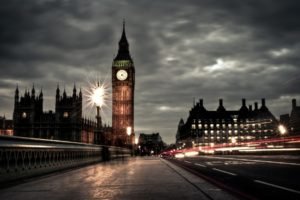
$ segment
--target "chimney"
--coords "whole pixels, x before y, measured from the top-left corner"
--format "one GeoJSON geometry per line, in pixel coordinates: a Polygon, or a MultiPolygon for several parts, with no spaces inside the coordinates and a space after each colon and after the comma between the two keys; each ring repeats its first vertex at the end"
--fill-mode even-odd
{"type": "Polygon", "coordinates": [[[296,103],[296,99],[292,99],[292,107],[293,109],[296,108],[297,104],[296,103]]]}
{"type": "Polygon", "coordinates": [[[219,99],[219,106],[221,106],[222,108],[223,104],[223,99],[219,99]]]}
{"type": "Polygon", "coordinates": [[[252,111],[252,105],[249,105],[249,111],[252,111]]]}
{"type": "Polygon", "coordinates": [[[258,103],[256,102],[254,103],[254,107],[255,109],[253,110],[258,110],[258,103]]]}
{"type": "Polygon", "coordinates": [[[201,107],[203,107],[203,99],[201,99],[199,100],[200,106],[201,107]]]}
{"type": "Polygon", "coordinates": [[[263,97],[261,101],[262,103],[262,107],[265,107],[265,99],[263,97]]]}
{"type": "Polygon", "coordinates": [[[243,97],[242,102],[242,106],[245,107],[246,105],[246,101],[243,97]]]}

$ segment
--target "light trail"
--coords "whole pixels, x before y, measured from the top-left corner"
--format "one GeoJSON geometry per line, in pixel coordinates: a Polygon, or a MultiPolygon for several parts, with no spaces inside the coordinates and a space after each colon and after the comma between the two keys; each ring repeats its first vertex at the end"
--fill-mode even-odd
{"type": "Polygon", "coordinates": [[[260,160],[244,159],[235,158],[231,157],[222,157],[212,156],[214,157],[208,156],[200,156],[203,157],[213,159],[231,160],[243,161],[258,162],[263,163],[267,163],[276,164],[285,165],[300,166],[300,163],[283,162],[276,161],[260,160]]]}

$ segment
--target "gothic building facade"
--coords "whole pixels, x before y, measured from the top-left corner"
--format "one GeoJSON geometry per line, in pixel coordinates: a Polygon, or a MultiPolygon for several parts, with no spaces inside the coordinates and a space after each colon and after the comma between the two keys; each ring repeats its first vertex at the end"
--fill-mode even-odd
{"type": "Polygon", "coordinates": [[[190,111],[185,123],[182,118],[178,125],[178,130],[176,136],[176,140],[177,144],[185,144],[188,146],[193,146],[194,144],[201,145],[205,145],[223,143],[235,143],[270,138],[278,135],[278,121],[266,106],[265,99],[262,99],[260,108],[258,107],[258,103],[256,102],[253,109],[251,104],[248,108],[246,105],[246,100],[242,98],[242,107],[238,110],[226,110],[223,104],[223,100],[219,99],[219,106],[216,111],[209,111],[204,107],[202,98],[190,111]]]}
{"type": "Polygon", "coordinates": [[[94,143],[94,130],[96,126],[96,122],[82,118],[82,95],[81,90],[77,93],[75,85],[74,87],[72,96],[67,96],[65,89],[62,94],[58,86],[56,91],[55,112],[50,111],[46,112],[43,111],[43,94],[42,90],[37,96],[35,93],[35,88],[33,87],[30,95],[30,92],[26,90],[23,96],[20,96],[18,87],[16,88],[15,95],[14,111],[13,115],[14,131],[15,136],[31,137],[48,139],[63,140],[88,143],[94,143]]]}
{"type": "Polygon", "coordinates": [[[133,144],[134,132],[134,99],[135,77],[135,69],[133,61],[130,55],[129,48],[129,44],[126,37],[125,28],[125,23],[123,23],[123,30],[121,38],[119,42],[119,47],[117,55],[113,60],[112,69],[112,126],[113,144],[118,146],[129,145],[133,144]]]}

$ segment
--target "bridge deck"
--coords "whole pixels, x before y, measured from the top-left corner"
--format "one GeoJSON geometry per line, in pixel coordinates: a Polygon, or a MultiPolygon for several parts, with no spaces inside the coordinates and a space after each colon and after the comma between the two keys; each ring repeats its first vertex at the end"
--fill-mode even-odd
{"type": "Polygon", "coordinates": [[[101,199],[120,199],[125,200],[144,199],[178,199],[182,200],[193,199],[234,199],[233,197],[221,190],[199,178],[182,170],[166,161],[155,157],[131,158],[127,160],[123,160],[101,163],[61,173],[57,173],[47,176],[34,179],[18,185],[0,190],[0,199],[4,199],[8,200],[12,199],[16,200],[33,199],[101,199]]]}

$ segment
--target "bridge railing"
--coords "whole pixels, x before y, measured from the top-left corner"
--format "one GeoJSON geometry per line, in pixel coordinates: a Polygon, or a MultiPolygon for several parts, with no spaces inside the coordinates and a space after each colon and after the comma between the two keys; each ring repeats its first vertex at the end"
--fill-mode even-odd
{"type": "Polygon", "coordinates": [[[5,182],[47,173],[60,170],[98,162],[123,157],[127,157],[131,154],[130,150],[118,147],[97,145],[88,144],[64,141],[48,140],[42,139],[7,136],[0,136],[0,184],[5,182]]]}

